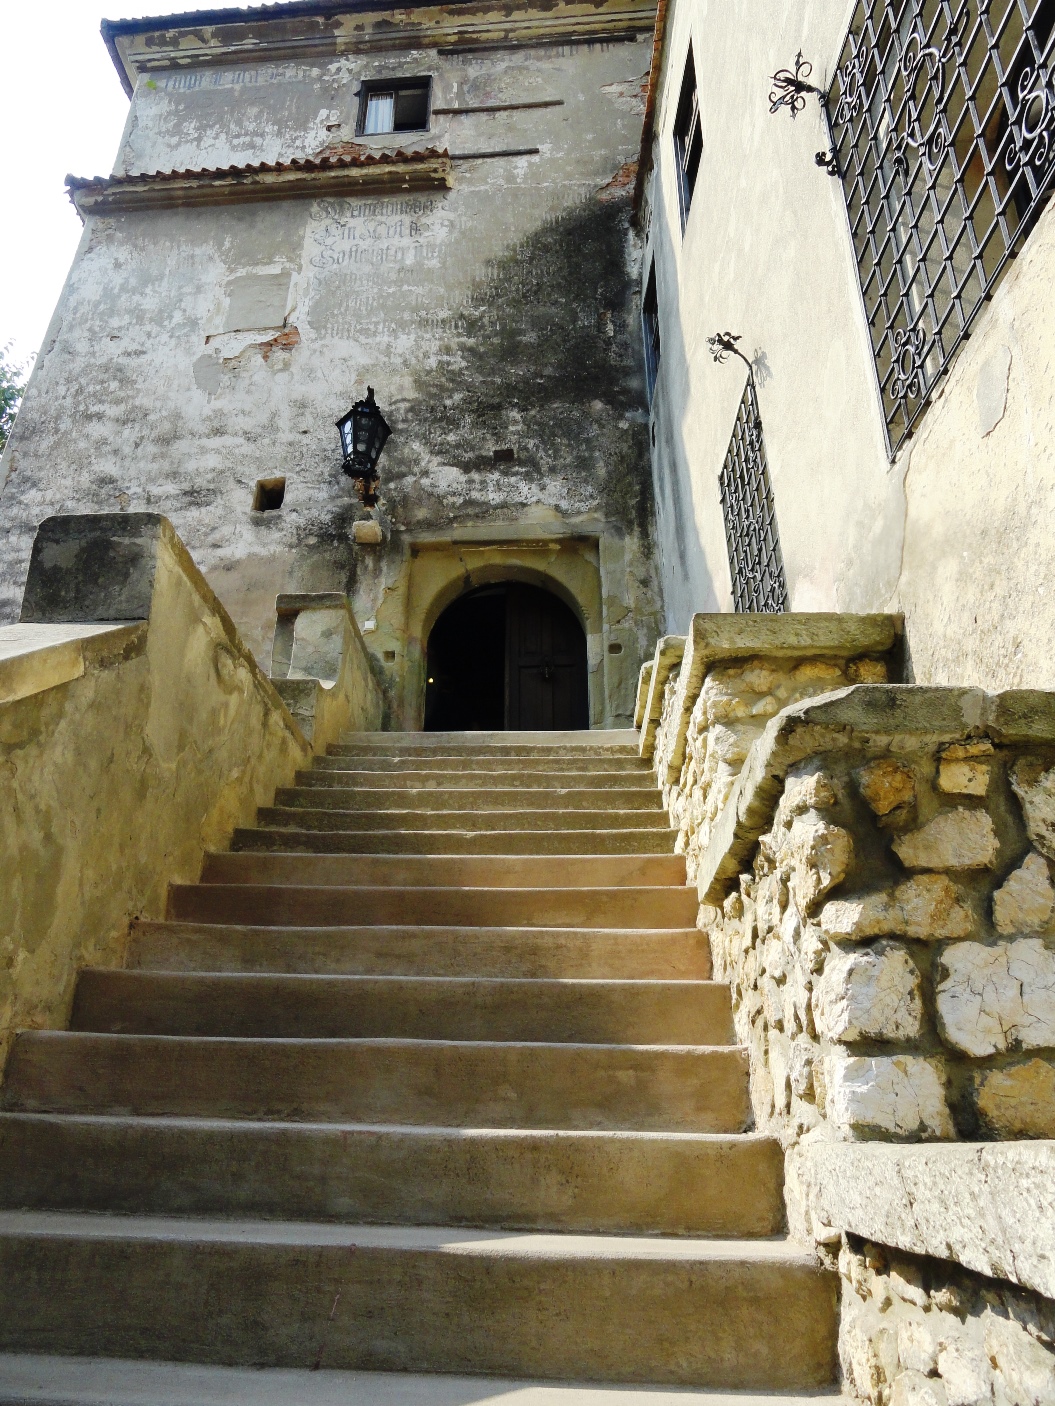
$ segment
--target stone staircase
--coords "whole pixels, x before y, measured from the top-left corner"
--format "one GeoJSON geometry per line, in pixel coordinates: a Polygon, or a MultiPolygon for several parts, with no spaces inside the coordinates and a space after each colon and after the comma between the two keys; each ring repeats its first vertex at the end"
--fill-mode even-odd
{"type": "Polygon", "coordinates": [[[272,1401],[267,1382],[296,1380],[281,1400],[466,1402],[490,1399],[481,1383],[382,1374],[490,1374],[494,1377],[794,1392],[834,1387],[836,1279],[783,1239],[782,1158],[776,1143],[751,1133],[745,1052],[732,1044],[728,989],[710,981],[709,954],[650,770],[638,760],[633,733],[372,735],[351,736],[260,812],[260,828],[236,832],[230,853],[207,855],[200,884],[172,886],[168,920],[137,924],[126,969],[82,972],[68,1030],[22,1033],[8,1062],[0,1124],[0,1401],[272,1401]],[[296,1394],[317,1368],[351,1384],[341,1397],[296,1394]],[[156,1364],[220,1364],[240,1371],[156,1364]],[[215,1397],[199,1383],[227,1382],[215,1397]]]}

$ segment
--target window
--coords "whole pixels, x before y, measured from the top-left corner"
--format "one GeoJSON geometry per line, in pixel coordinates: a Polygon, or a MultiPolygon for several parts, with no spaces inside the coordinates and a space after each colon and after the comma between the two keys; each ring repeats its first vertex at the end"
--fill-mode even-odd
{"type": "Polygon", "coordinates": [[[943,373],[1038,218],[1055,182],[1055,67],[1051,44],[1055,7],[1051,0],[957,0],[858,0],[827,103],[891,448],[895,450],[914,429],[943,373]]]}
{"type": "Polygon", "coordinates": [[[383,82],[364,84],[361,93],[359,119],[356,130],[359,135],[370,135],[428,130],[431,80],[426,78],[387,83],[383,82]]]}
{"type": "Polygon", "coordinates": [[[649,403],[652,401],[658,373],[661,351],[656,279],[654,262],[650,269],[642,310],[647,392],[649,403]]]}
{"type": "Polygon", "coordinates": [[[674,150],[682,228],[684,230],[693,196],[702,153],[702,137],[695,70],[692,50],[690,44],[674,127],[674,150]]]}
{"type": "Polygon", "coordinates": [[[742,613],[781,613],[788,609],[788,595],[777,527],[776,516],[765,451],[760,414],[753,376],[749,376],[738,411],[728,451],[719,478],[719,483],[735,611],[742,613]]]}

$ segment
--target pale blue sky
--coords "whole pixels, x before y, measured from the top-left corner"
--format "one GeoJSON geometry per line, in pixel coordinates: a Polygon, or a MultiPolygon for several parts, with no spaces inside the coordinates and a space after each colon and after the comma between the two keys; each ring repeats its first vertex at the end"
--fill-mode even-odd
{"type": "Polygon", "coordinates": [[[114,19],[195,9],[192,3],[137,4],[127,0],[107,4],[89,0],[0,0],[0,126],[4,147],[4,183],[0,211],[0,346],[12,339],[15,359],[25,361],[40,345],[80,237],[81,226],[62,185],[67,172],[91,177],[110,172],[129,104],[98,30],[103,16],[114,19]]]}

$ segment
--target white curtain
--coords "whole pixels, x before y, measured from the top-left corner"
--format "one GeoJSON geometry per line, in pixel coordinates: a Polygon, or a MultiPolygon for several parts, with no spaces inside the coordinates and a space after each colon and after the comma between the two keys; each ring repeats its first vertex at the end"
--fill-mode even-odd
{"type": "Polygon", "coordinates": [[[368,99],[364,134],[374,134],[389,133],[394,130],[394,112],[395,94],[391,92],[369,94],[368,99]]]}

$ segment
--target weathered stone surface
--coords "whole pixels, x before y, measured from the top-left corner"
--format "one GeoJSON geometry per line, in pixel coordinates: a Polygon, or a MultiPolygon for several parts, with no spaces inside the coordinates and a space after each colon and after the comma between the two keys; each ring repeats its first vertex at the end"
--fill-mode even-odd
{"type": "MultiPolygon", "coordinates": [[[[235,825],[251,823],[257,810],[312,757],[310,747],[165,518],[142,514],[130,525],[111,515],[66,521],[72,560],[95,563],[89,597],[101,607],[109,599],[121,609],[149,610],[147,624],[82,640],[85,672],[73,681],[3,705],[0,720],[0,770],[5,794],[0,809],[0,1061],[15,1027],[52,1027],[65,1021],[74,973],[84,965],[117,965],[122,961],[132,916],[161,917],[169,882],[197,878],[204,848],[226,846],[235,825]],[[113,579],[108,581],[108,532],[114,530],[113,579]],[[105,656],[106,641],[117,640],[119,647],[105,656]]],[[[67,586],[56,580],[61,562],[55,530],[49,529],[31,572],[29,597],[37,614],[65,608],[67,586]]]]}
{"type": "Polygon", "coordinates": [[[833,1124],[856,1135],[883,1132],[907,1138],[951,1137],[954,1130],[945,1099],[943,1074],[939,1062],[921,1056],[865,1057],[830,1055],[825,1058],[826,1111],[833,1124]]]}
{"type": "Polygon", "coordinates": [[[977,796],[984,796],[988,790],[991,768],[988,762],[972,759],[958,760],[943,758],[939,763],[938,776],[938,788],[942,793],[977,796]]]}
{"type": "Polygon", "coordinates": [[[1027,1062],[1001,1069],[979,1072],[975,1077],[977,1109],[992,1135],[1003,1138],[1055,1138],[1055,1065],[1035,1057],[1027,1062]]]}
{"type": "Polygon", "coordinates": [[[820,912],[820,926],[826,935],[839,939],[863,941],[876,936],[901,936],[924,941],[966,937],[973,930],[973,917],[956,885],[945,874],[921,874],[897,886],[893,891],[876,893],[853,899],[831,900],[820,912]]]}
{"type": "Polygon", "coordinates": [[[996,1384],[1008,1402],[1026,1403],[1030,1406],[1046,1406],[1055,1401],[1055,1355],[1048,1346],[1043,1345],[1018,1322],[989,1313],[984,1322],[984,1348],[989,1361],[995,1370],[996,1384]]]}
{"type": "Polygon", "coordinates": [[[813,1008],[818,1034],[831,1041],[854,1041],[868,1038],[889,1041],[912,1040],[920,1034],[923,1015],[920,974],[905,949],[895,943],[879,943],[874,948],[830,955],[813,996],[813,1008]]]}
{"type": "Polygon", "coordinates": [[[951,1406],[942,1381],[926,1376],[916,1370],[906,1370],[896,1377],[890,1396],[890,1406],[951,1406]]]}
{"type": "Polygon", "coordinates": [[[939,963],[944,972],[936,987],[937,1007],[942,1036],[950,1044],[975,1058],[1016,1049],[1035,1049],[1055,1046],[1055,953],[1038,938],[1023,938],[990,946],[974,942],[956,943],[944,949],[939,963]]]}
{"type": "Polygon", "coordinates": [[[959,808],[942,812],[919,829],[894,840],[893,849],[906,867],[912,869],[969,869],[990,867],[996,860],[999,844],[993,822],[987,811],[959,808]]]}
{"type": "Polygon", "coordinates": [[[853,857],[853,845],[849,831],[825,822],[797,822],[792,825],[780,847],[779,860],[782,871],[788,874],[789,887],[801,912],[807,916],[816,901],[844,879],[853,857]]]}
{"type": "Polygon", "coordinates": [[[1013,872],[993,897],[993,917],[996,928],[1002,934],[1042,932],[1049,925],[1055,905],[1055,887],[1052,883],[1047,863],[1039,853],[1032,852],[1018,869],[1013,872]]]}
{"type": "Polygon", "coordinates": [[[1022,806],[1029,836],[1036,848],[1049,858],[1055,859],[1055,768],[1046,771],[1044,761],[1034,757],[1022,757],[1011,770],[1011,782],[1022,806]]]}
{"type": "Polygon", "coordinates": [[[915,798],[916,790],[915,774],[909,766],[893,758],[881,757],[869,763],[858,771],[856,775],[861,794],[877,815],[884,816],[899,807],[911,804],[915,798]]]}

